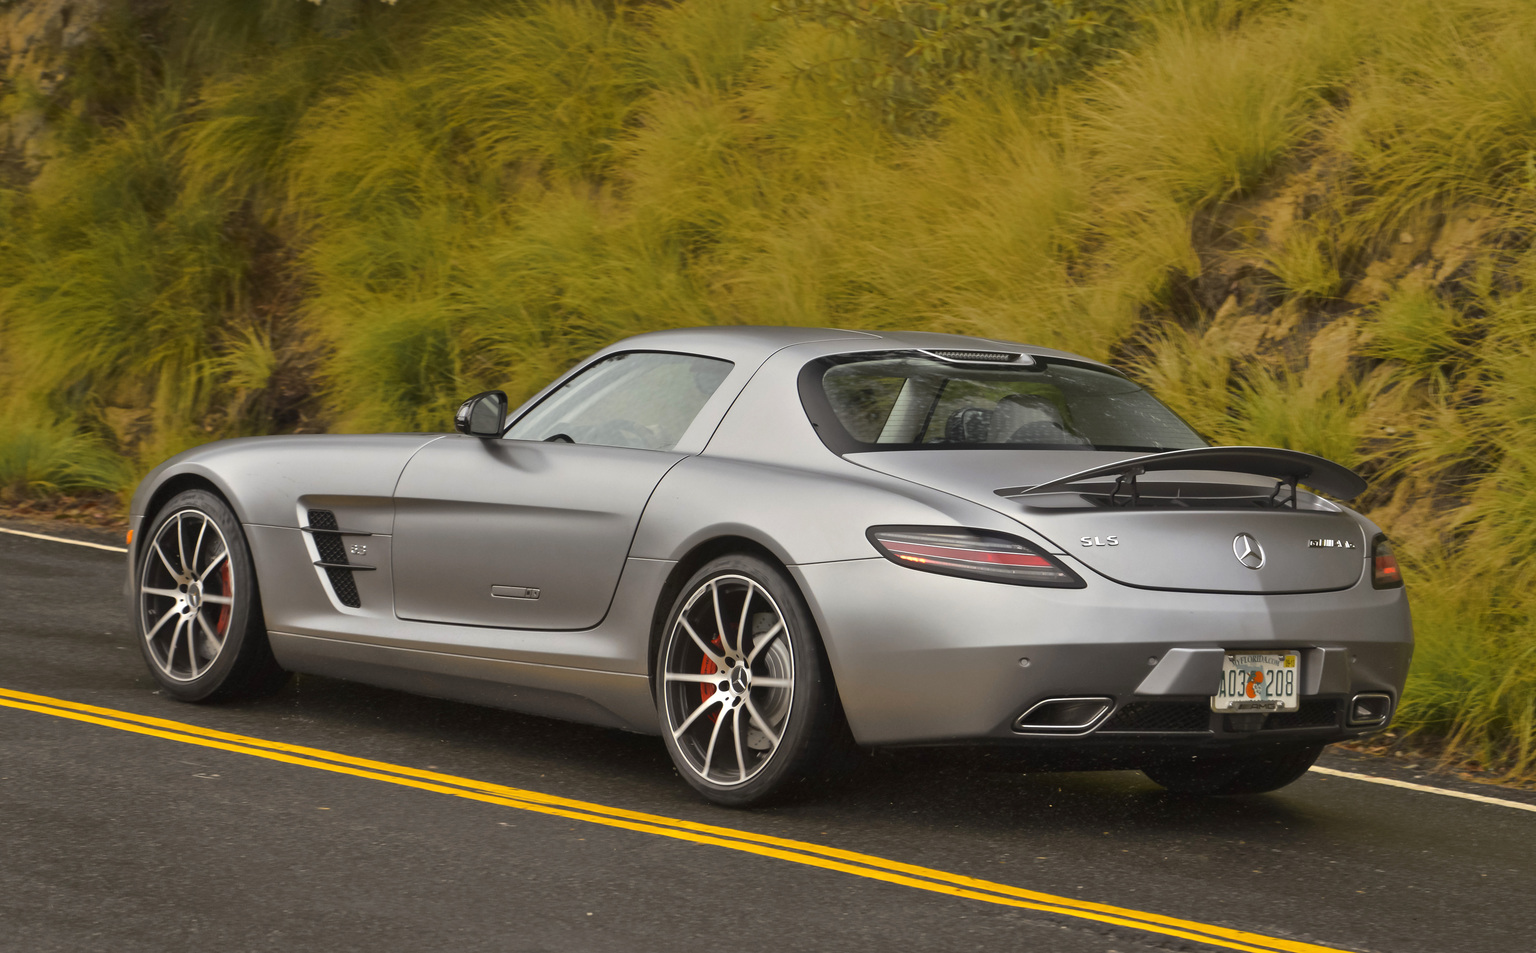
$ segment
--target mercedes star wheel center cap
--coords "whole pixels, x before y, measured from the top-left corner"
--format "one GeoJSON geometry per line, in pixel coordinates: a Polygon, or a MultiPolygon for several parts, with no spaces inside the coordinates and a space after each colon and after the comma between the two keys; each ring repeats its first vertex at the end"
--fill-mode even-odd
{"type": "Polygon", "coordinates": [[[1256,570],[1261,568],[1265,562],[1265,554],[1259,543],[1251,534],[1241,533],[1234,538],[1233,545],[1233,552],[1238,561],[1248,569],[1256,570]]]}

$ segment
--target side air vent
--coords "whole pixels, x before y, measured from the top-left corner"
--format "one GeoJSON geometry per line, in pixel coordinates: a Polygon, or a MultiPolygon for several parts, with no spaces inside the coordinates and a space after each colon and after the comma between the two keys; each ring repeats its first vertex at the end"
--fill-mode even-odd
{"type": "Polygon", "coordinates": [[[308,515],[309,529],[314,540],[322,565],[337,598],[343,605],[354,608],[360,608],[360,596],[352,575],[353,570],[345,568],[349,562],[345,546],[334,513],[328,510],[310,509],[308,515]]]}
{"type": "Polygon", "coordinates": [[[972,363],[1000,363],[1029,365],[1034,363],[1033,358],[1021,353],[998,351],[944,349],[920,349],[921,353],[949,362],[972,363]]]}

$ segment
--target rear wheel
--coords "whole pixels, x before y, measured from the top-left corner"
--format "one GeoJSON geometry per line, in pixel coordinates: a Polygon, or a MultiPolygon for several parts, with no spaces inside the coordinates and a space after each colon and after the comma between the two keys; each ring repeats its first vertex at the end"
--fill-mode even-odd
{"type": "Polygon", "coordinates": [[[1306,773],[1321,753],[1323,746],[1311,745],[1303,747],[1280,747],[1243,753],[1199,754],[1146,766],[1142,770],[1154,782],[1176,793],[1204,795],[1239,795],[1269,792],[1290,784],[1306,773]]]}
{"type": "Polygon", "coordinates": [[[659,716],[663,737],[678,771],[701,794],[715,803],[737,806],[761,803],[820,771],[826,756],[847,737],[828,666],[810,613],[798,591],[779,568],[753,555],[730,555],[709,562],[684,587],[670,613],[656,663],[659,716]]]}
{"type": "Polygon", "coordinates": [[[189,490],[174,497],[160,512],[146,536],[139,558],[135,604],[135,622],[141,650],[152,674],[167,693],[189,702],[263,693],[280,686],[286,675],[273,658],[262,618],[252,560],[237,518],[220,497],[204,490],[189,490]]]}

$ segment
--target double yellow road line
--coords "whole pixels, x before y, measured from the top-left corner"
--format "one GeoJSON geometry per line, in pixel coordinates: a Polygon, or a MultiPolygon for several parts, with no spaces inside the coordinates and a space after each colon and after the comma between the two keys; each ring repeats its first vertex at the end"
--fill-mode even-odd
{"type": "Polygon", "coordinates": [[[617,808],[311,748],[212,730],[184,723],[0,688],[0,706],[346,775],[573,820],[734,850],[924,891],[1159,934],[1246,953],[1340,953],[1336,949],[1147,912],[1044,893],[832,847],[617,808]]]}

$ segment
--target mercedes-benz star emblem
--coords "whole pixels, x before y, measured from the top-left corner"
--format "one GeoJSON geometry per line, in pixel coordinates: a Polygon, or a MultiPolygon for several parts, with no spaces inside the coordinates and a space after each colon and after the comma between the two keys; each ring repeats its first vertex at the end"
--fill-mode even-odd
{"type": "Polygon", "coordinates": [[[1238,561],[1247,568],[1254,570],[1260,569],[1265,564],[1265,554],[1259,543],[1251,534],[1241,533],[1234,538],[1233,545],[1233,552],[1238,561]]]}

